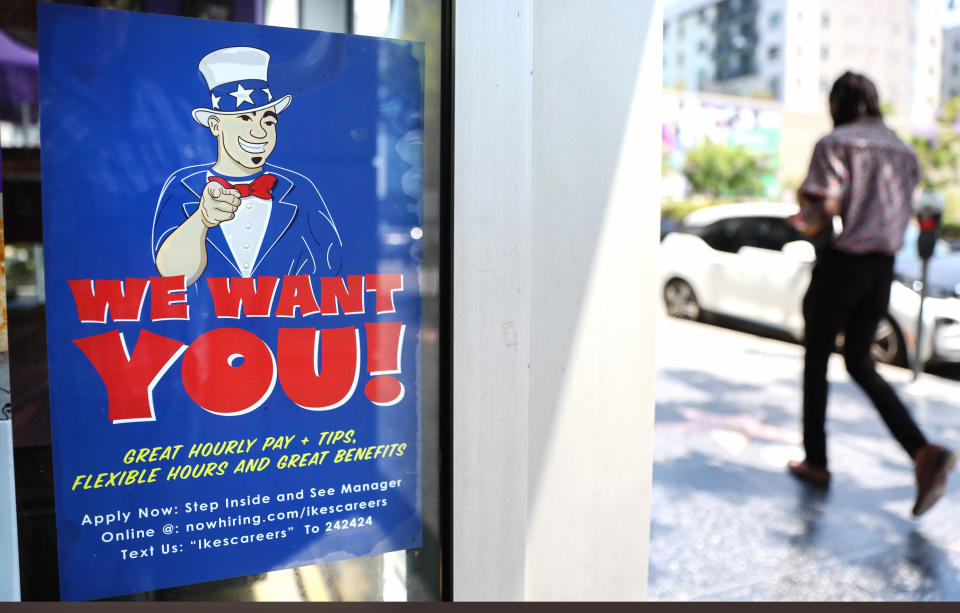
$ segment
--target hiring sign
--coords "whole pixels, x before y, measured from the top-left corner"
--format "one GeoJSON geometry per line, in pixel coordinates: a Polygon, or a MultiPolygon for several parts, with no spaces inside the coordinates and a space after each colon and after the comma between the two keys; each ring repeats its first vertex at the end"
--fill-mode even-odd
{"type": "Polygon", "coordinates": [[[43,4],[40,8],[43,202],[50,391],[61,587],[64,600],[94,599],[421,546],[420,407],[422,92],[422,43],[43,4]]]}

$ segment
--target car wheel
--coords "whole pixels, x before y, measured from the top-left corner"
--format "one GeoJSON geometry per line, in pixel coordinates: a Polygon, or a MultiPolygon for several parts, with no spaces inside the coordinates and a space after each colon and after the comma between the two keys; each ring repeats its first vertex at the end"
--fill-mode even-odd
{"type": "Polygon", "coordinates": [[[871,350],[871,356],[878,362],[901,366],[905,366],[907,362],[905,343],[902,335],[895,323],[888,317],[883,317],[879,322],[871,350]]]}
{"type": "Polygon", "coordinates": [[[701,310],[695,293],[690,285],[684,281],[679,279],[673,279],[666,284],[664,291],[664,298],[667,314],[673,317],[692,320],[699,320],[701,316],[701,310]]]}

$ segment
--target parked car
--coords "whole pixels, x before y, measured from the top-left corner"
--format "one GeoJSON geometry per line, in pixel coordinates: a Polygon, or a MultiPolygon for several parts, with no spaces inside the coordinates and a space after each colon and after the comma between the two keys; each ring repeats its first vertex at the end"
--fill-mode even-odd
{"type": "MultiPolygon", "coordinates": [[[[807,290],[816,250],[786,221],[799,211],[797,205],[782,203],[741,203],[704,208],[689,214],[676,229],[663,237],[659,259],[664,301],[668,315],[699,320],[706,314],[719,314],[755,323],[786,332],[799,341],[803,336],[802,298],[807,290]]],[[[928,277],[928,297],[924,307],[924,341],[922,349],[923,362],[960,362],[960,253],[951,252],[947,243],[940,241],[930,262],[928,277]]],[[[916,250],[917,228],[911,224],[907,230],[903,249],[897,255],[888,313],[879,324],[872,353],[878,361],[904,366],[915,353],[921,266],[916,250]]]]}

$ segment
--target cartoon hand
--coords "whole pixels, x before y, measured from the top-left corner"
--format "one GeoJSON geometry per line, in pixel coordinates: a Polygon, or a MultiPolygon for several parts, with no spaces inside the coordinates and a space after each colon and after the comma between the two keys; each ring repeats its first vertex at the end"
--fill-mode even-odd
{"type": "Polygon", "coordinates": [[[215,182],[209,182],[203,190],[198,211],[204,225],[208,228],[213,228],[223,222],[234,218],[234,214],[241,202],[239,190],[233,189],[227,189],[215,182]]]}

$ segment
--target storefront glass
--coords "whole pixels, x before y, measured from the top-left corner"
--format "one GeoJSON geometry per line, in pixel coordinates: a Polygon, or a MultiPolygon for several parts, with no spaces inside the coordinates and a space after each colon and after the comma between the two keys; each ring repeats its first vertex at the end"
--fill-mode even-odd
{"type": "MultiPolygon", "coordinates": [[[[171,587],[117,597],[122,600],[428,600],[440,598],[443,533],[441,484],[440,343],[441,290],[440,285],[440,141],[441,73],[441,0],[369,1],[323,3],[331,10],[304,9],[304,2],[287,7],[281,2],[232,3],[228,2],[180,3],[179,14],[260,23],[282,18],[308,29],[337,30],[338,18],[344,32],[424,42],[422,84],[424,91],[422,146],[422,190],[407,191],[419,197],[422,214],[416,227],[390,227],[391,221],[373,222],[388,258],[390,249],[416,264],[422,312],[419,334],[420,466],[422,541],[414,548],[201,583],[171,587]]],[[[39,233],[39,159],[34,150],[21,146],[3,153],[20,166],[4,165],[7,218],[15,226],[6,249],[8,266],[15,458],[22,594],[23,600],[56,600],[61,596],[57,571],[57,533],[52,472],[57,435],[51,436],[47,365],[45,268],[39,233]]],[[[165,12],[147,0],[124,8],[154,12],[165,12]]],[[[29,135],[32,125],[21,117],[20,131],[29,135]]],[[[414,151],[422,143],[405,142],[414,151]]],[[[416,204],[409,209],[416,218],[416,204]]]]}

